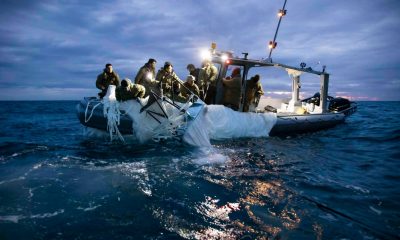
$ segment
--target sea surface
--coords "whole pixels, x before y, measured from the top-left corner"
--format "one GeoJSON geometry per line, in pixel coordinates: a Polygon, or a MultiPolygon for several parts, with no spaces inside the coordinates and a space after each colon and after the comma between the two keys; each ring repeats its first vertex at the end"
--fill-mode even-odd
{"type": "Polygon", "coordinates": [[[0,239],[358,239],[400,239],[400,102],[358,102],[358,111],[347,119],[345,123],[328,130],[286,137],[253,138],[213,141],[211,148],[192,147],[176,142],[153,143],[144,145],[125,144],[102,137],[87,136],[75,113],[76,101],[62,101],[22,102],[0,102],[0,239]]]}

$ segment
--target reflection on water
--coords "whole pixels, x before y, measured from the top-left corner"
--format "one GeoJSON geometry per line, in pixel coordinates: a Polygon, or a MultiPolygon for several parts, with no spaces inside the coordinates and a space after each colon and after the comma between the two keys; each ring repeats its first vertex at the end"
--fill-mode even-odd
{"type": "Polygon", "coordinates": [[[400,129],[400,111],[395,111],[389,119],[379,113],[384,109],[393,109],[399,105],[367,103],[345,124],[326,131],[283,138],[278,137],[214,141],[211,148],[195,148],[176,142],[141,145],[111,143],[101,138],[86,138],[82,136],[82,129],[74,113],[75,103],[65,102],[55,104],[53,110],[47,110],[53,103],[45,102],[31,103],[14,103],[19,106],[1,105],[3,126],[0,130],[0,239],[229,239],[398,239],[400,177],[398,173],[400,166],[398,144],[400,129]],[[25,108],[24,104],[39,105],[32,108],[25,108]],[[38,109],[47,109],[43,115],[38,109]]]}
{"type": "MultiPolygon", "coordinates": [[[[213,194],[209,195],[203,195],[201,200],[195,201],[189,197],[182,200],[168,198],[169,204],[178,204],[188,212],[183,213],[175,207],[161,209],[157,208],[153,210],[153,215],[160,220],[167,229],[185,238],[192,239],[230,239],[247,238],[252,239],[264,236],[270,238],[280,237],[283,231],[288,231],[298,228],[301,222],[301,209],[296,209],[296,196],[285,188],[283,181],[267,174],[272,167],[261,169],[257,167],[248,168],[249,162],[242,159],[242,153],[256,161],[254,156],[250,156],[246,153],[229,150],[218,153],[226,157],[226,161],[216,163],[212,161],[208,164],[197,165],[198,161],[194,161],[196,169],[194,169],[196,181],[191,187],[207,184],[213,194]],[[193,220],[185,216],[187,214],[195,218],[196,224],[191,224],[193,220]],[[229,192],[223,195],[219,189],[229,192]]],[[[263,159],[263,164],[259,161],[259,165],[275,165],[275,159],[264,161],[265,156],[256,156],[263,159]]],[[[179,169],[185,169],[191,162],[182,163],[179,169]]],[[[179,174],[194,176],[190,172],[180,172],[179,174]]],[[[209,159],[214,159],[215,148],[209,159]]]]}

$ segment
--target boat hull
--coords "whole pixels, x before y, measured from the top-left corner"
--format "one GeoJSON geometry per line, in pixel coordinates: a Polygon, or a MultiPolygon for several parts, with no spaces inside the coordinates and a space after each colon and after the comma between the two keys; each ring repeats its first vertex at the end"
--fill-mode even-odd
{"type": "Polygon", "coordinates": [[[271,136],[284,135],[289,135],[301,133],[312,132],[321,130],[331,128],[345,121],[345,116],[343,113],[331,114],[315,114],[303,115],[281,116],[277,116],[277,121],[275,125],[271,130],[270,134],[271,136]]]}
{"type": "MultiPolygon", "coordinates": [[[[312,132],[330,128],[335,126],[344,122],[346,117],[356,111],[356,105],[352,105],[351,107],[340,112],[333,113],[317,114],[293,115],[278,115],[276,124],[273,127],[270,132],[271,136],[291,135],[301,133],[312,132]]],[[[103,107],[99,100],[93,97],[94,98],[85,98],[76,106],[78,118],[82,125],[100,130],[107,131],[107,120],[103,113],[103,107]]],[[[120,120],[120,124],[118,127],[121,134],[133,134],[132,121],[129,116],[125,114],[121,114],[120,120]]]]}
{"type": "MultiPolygon", "coordinates": [[[[103,106],[100,101],[100,100],[94,97],[89,98],[85,98],[78,103],[76,107],[77,112],[77,116],[81,124],[87,127],[93,128],[105,131],[107,131],[107,119],[103,113],[103,106]]],[[[120,119],[120,124],[118,128],[121,134],[133,134],[132,125],[132,121],[129,116],[125,114],[121,114],[120,119]]]]}

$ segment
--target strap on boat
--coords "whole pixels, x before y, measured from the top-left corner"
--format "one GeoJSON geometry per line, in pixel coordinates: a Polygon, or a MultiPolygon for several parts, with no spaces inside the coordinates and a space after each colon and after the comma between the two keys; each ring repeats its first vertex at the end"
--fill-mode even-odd
{"type": "Polygon", "coordinates": [[[99,106],[102,102],[100,102],[93,107],[91,111],[91,113],[87,119],[87,115],[88,109],[90,105],[93,101],[91,99],[87,104],[85,112],[85,123],[89,122],[91,118],[93,115],[95,108],[99,106]]]}

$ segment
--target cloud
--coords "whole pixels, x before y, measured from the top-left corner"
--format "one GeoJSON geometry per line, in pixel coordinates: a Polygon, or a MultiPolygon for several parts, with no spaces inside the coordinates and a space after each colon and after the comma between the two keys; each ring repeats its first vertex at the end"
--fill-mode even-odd
{"type": "MultiPolygon", "coordinates": [[[[187,74],[185,66],[189,63],[200,64],[199,49],[210,46],[210,42],[217,42],[218,48],[235,51],[236,56],[248,51],[250,58],[258,59],[268,57],[267,42],[273,38],[277,22],[276,11],[282,7],[283,1],[218,1],[214,0],[198,1],[160,1],[118,0],[113,2],[105,1],[78,1],[46,0],[38,2],[32,1],[7,1],[2,4],[0,11],[0,81],[2,85],[31,88],[43,92],[43,96],[53,96],[49,93],[53,88],[55,93],[59,93],[59,89],[88,89],[93,88],[96,76],[101,72],[106,62],[112,62],[117,72],[123,77],[134,78],[137,71],[150,57],[157,59],[159,68],[165,60],[173,62],[176,71],[182,78],[187,74]]],[[[400,2],[393,0],[372,1],[362,0],[357,2],[341,0],[326,2],[315,0],[298,0],[287,2],[288,13],[281,24],[277,39],[279,47],[273,51],[273,60],[297,66],[301,62],[306,62],[308,66],[319,68],[323,65],[327,65],[327,71],[331,73],[331,95],[345,92],[349,95],[384,100],[400,100],[398,93],[400,89],[398,80],[400,59],[400,51],[397,45],[400,40],[400,34],[397,30],[400,23],[400,2]]],[[[277,92],[287,91],[287,76],[272,75],[265,87],[277,92]]],[[[64,98],[80,97],[71,91],[63,91],[64,98]]],[[[12,98],[26,98],[27,95],[16,96],[12,98]]],[[[5,101],[10,94],[1,97],[5,101]]],[[[309,89],[304,85],[304,91],[309,89]]]]}

